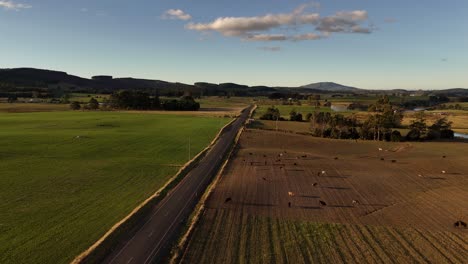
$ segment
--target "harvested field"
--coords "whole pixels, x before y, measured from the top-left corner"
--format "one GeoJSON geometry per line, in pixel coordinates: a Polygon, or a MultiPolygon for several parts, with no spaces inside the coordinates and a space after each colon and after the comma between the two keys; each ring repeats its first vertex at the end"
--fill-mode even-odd
{"type": "Polygon", "coordinates": [[[241,138],[239,151],[228,167],[206,204],[206,210],[189,244],[182,261],[188,263],[235,263],[239,262],[270,263],[350,262],[393,263],[425,262],[440,263],[463,263],[468,257],[468,229],[457,229],[452,225],[459,219],[468,221],[468,165],[466,161],[466,143],[397,143],[329,140],[300,135],[258,130],[248,130],[241,138]]]}

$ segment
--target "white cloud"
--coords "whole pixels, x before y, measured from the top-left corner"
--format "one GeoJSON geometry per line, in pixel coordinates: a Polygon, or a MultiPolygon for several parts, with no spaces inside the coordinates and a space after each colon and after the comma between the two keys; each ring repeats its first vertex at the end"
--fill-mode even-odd
{"type": "Polygon", "coordinates": [[[299,6],[290,13],[269,14],[261,16],[245,17],[220,17],[208,23],[188,23],[185,27],[190,30],[205,32],[215,31],[225,36],[238,37],[244,40],[255,41],[280,41],[289,40],[293,41],[308,40],[317,40],[329,36],[333,33],[371,33],[374,28],[362,24],[368,20],[368,14],[366,10],[341,11],[331,16],[321,17],[319,13],[313,12],[305,12],[310,5],[316,8],[320,7],[314,3],[299,6]],[[297,35],[277,34],[271,32],[275,30],[289,30],[307,26],[311,25],[315,32],[306,33],[297,35]]]}
{"type": "Polygon", "coordinates": [[[192,18],[190,14],[188,14],[183,11],[179,9],[169,9],[163,14],[163,18],[166,19],[172,19],[185,20],[189,20],[192,18]]]}
{"type": "Polygon", "coordinates": [[[283,41],[287,40],[287,37],[285,35],[279,34],[256,34],[252,35],[249,35],[244,38],[244,40],[253,41],[283,41]]]}
{"type": "Polygon", "coordinates": [[[320,17],[319,14],[302,14],[296,12],[302,12],[302,10],[296,10],[292,13],[288,14],[269,14],[264,16],[248,17],[221,17],[209,23],[190,23],[186,25],[186,29],[201,31],[216,31],[226,36],[243,36],[247,35],[251,32],[260,31],[265,31],[283,26],[290,26],[302,24],[313,24],[318,22],[320,17]]]}
{"type": "Polygon", "coordinates": [[[274,52],[281,51],[281,47],[276,47],[278,46],[272,47],[264,46],[262,47],[258,47],[259,50],[274,52]]]}
{"type": "Polygon", "coordinates": [[[8,10],[16,10],[32,8],[32,6],[28,4],[16,3],[12,1],[8,1],[0,0],[0,7],[1,7],[8,10]]]}
{"type": "Polygon", "coordinates": [[[368,20],[368,15],[367,11],[359,10],[354,11],[345,11],[339,12],[332,16],[322,18],[316,28],[319,32],[334,33],[371,33],[372,29],[369,27],[364,27],[359,24],[364,21],[368,20]]]}
{"type": "Polygon", "coordinates": [[[316,40],[327,37],[325,36],[313,33],[305,33],[307,34],[302,34],[293,36],[291,39],[295,41],[312,40],[316,40]]]}

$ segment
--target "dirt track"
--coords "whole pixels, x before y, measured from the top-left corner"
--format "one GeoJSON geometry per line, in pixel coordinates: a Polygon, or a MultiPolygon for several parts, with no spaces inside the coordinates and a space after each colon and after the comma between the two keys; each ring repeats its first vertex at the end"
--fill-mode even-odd
{"type": "MultiPolygon", "coordinates": [[[[343,247],[340,255],[334,247],[323,250],[323,254],[339,254],[342,262],[353,262],[347,254],[353,255],[356,261],[360,259],[372,262],[392,262],[386,260],[445,262],[462,263],[468,256],[468,229],[454,229],[453,224],[457,219],[468,219],[468,180],[467,145],[463,143],[392,143],[344,141],[321,139],[298,135],[256,130],[249,130],[241,137],[240,148],[207,203],[207,209],[185,255],[184,262],[188,263],[201,257],[199,251],[204,251],[203,262],[211,262],[225,256],[255,262],[265,260],[248,252],[265,252],[278,258],[304,256],[301,262],[313,260],[313,254],[309,256],[305,253],[313,249],[315,240],[301,252],[294,253],[292,249],[284,248],[283,242],[297,243],[305,239],[300,237],[316,229],[309,227],[299,232],[293,227],[305,225],[325,225],[324,230],[318,227],[318,232],[335,239],[333,245],[343,247]],[[232,253],[236,248],[233,241],[239,240],[243,243],[253,239],[253,245],[243,253],[232,253]],[[265,250],[258,235],[268,237],[278,243],[265,250]],[[214,251],[209,241],[217,241],[217,246],[223,250],[214,251]],[[227,232],[236,225],[242,226],[240,230],[227,232]],[[354,243],[355,247],[346,249],[344,244],[354,243]],[[324,201],[327,205],[322,207],[318,201],[324,201]],[[274,228],[284,233],[276,235],[274,228]],[[264,230],[253,236],[254,230],[264,230]],[[295,193],[292,198],[288,192],[295,193]]],[[[228,257],[221,262],[236,262],[228,257]]]]}

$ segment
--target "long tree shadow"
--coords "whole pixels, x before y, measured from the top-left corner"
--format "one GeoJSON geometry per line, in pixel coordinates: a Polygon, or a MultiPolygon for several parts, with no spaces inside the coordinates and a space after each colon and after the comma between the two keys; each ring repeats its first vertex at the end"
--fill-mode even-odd
{"type": "Polygon", "coordinates": [[[426,177],[427,179],[434,180],[446,180],[446,178],[442,177],[426,177]]]}
{"type": "Polygon", "coordinates": [[[320,210],[323,208],[316,206],[296,206],[302,209],[311,209],[316,210],[320,210]]]}
{"type": "Polygon", "coordinates": [[[350,176],[320,176],[318,177],[325,178],[334,178],[345,179],[349,177],[350,176]]]}
{"type": "Polygon", "coordinates": [[[336,208],[354,208],[354,206],[350,205],[330,205],[327,207],[336,208]]]}
{"type": "Polygon", "coordinates": [[[362,206],[367,206],[382,207],[386,207],[389,205],[383,204],[372,204],[368,203],[366,204],[359,204],[362,206]]]}
{"type": "Polygon", "coordinates": [[[276,204],[266,203],[239,203],[239,204],[247,206],[251,206],[266,207],[270,207],[277,206],[276,204]]]}
{"type": "Polygon", "coordinates": [[[326,189],[341,190],[349,190],[352,188],[346,187],[339,187],[329,186],[325,186],[327,187],[322,187],[320,188],[326,189]]]}
{"type": "Polygon", "coordinates": [[[308,195],[298,195],[298,197],[307,198],[320,198],[320,196],[308,195]]]}

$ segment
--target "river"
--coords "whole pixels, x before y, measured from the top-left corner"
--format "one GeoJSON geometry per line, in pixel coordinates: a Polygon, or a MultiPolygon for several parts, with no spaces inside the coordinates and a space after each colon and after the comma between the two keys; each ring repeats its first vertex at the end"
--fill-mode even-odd
{"type": "Polygon", "coordinates": [[[457,137],[460,138],[468,139],[468,134],[458,133],[454,133],[454,135],[457,139],[457,137]]]}

